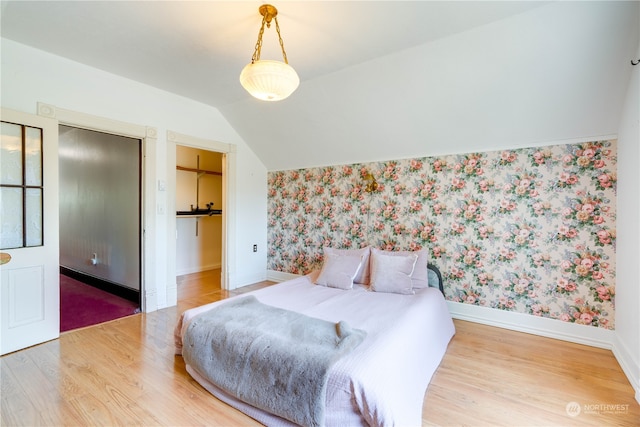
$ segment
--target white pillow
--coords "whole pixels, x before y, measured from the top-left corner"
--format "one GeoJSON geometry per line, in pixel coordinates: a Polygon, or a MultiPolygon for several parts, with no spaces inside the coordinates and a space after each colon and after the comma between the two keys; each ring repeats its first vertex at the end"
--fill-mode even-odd
{"type": "Polygon", "coordinates": [[[371,276],[370,289],[377,292],[381,292],[405,294],[413,294],[411,276],[418,257],[416,253],[401,254],[395,253],[392,255],[388,252],[372,248],[371,251],[371,276]]]}
{"type": "Polygon", "coordinates": [[[336,249],[328,247],[323,248],[325,256],[329,254],[342,255],[352,255],[363,256],[362,263],[361,267],[357,273],[354,279],[354,283],[368,285],[370,281],[370,248],[368,247],[363,248],[359,249],[336,249]]]}
{"type": "Polygon", "coordinates": [[[412,275],[411,273],[412,284],[412,288],[415,289],[427,288],[429,286],[428,273],[428,249],[422,249],[417,251],[383,251],[384,254],[395,256],[403,256],[409,254],[415,254],[418,256],[412,275]]]}
{"type": "Polygon", "coordinates": [[[347,290],[353,288],[354,278],[362,265],[363,255],[340,255],[326,252],[322,269],[315,283],[319,285],[347,290]]]}

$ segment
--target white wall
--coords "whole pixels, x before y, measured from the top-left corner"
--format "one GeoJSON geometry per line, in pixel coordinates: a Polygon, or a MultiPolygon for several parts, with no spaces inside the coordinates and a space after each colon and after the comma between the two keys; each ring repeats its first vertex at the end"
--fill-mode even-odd
{"type": "MultiPolygon", "coordinates": [[[[155,168],[155,179],[166,182],[169,174],[175,174],[175,168],[167,165],[167,150],[176,148],[165,139],[168,130],[205,139],[236,145],[236,175],[229,177],[235,186],[236,217],[231,219],[232,259],[236,261],[228,266],[230,289],[264,279],[266,274],[266,168],[238,135],[217,109],[143,84],[126,79],[1,38],[1,103],[2,107],[35,114],[37,102],[47,103],[57,107],[157,129],[157,146],[150,150],[155,155],[150,167],[155,168]],[[255,242],[262,251],[253,254],[252,247],[255,242]]],[[[167,190],[153,195],[158,205],[146,207],[154,210],[155,234],[148,239],[154,244],[146,250],[144,262],[154,265],[157,300],[147,306],[161,308],[175,304],[175,262],[168,262],[169,245],[175,245],[175,237],[167,233],[176,217],[167,208],[176,195],[167,190]]]]}
{"type": "Polygon", "coordinates": [[[363,163],[394,159],[528,147],[573,139],[616,134],[627,82],[629,77],[629,49],[634,49],[637,42],[637,20],[638,2],[559,1],[546,4],[510,18],[407,49],[310,80],[305,80],[291,97],[271,109],[246,100],[219,108],[226,118],[252,146],[270,171],[342,164],[363,163]]]}
{"type": "Polygon", "coordinates": [[[221,268],[221,245],[222,235],[221,231],[222,223],[222,217],[219,215],[215,216],[187,217],[178,217],[176,223],[176,272],[177,276],[221,268]]]}
{"type": "MultiPolygon", "coordinates": [[[[640,231],[640,150],[640,65],[636,65],[633,70],[620,123],[618,150],[617,249],[616,314],[616,338],[613,351],[635,390],[636,400],[640,403],[640,231]]],[[[640,45],[633,57],[636,60],[640,59],[640,45]]]]}

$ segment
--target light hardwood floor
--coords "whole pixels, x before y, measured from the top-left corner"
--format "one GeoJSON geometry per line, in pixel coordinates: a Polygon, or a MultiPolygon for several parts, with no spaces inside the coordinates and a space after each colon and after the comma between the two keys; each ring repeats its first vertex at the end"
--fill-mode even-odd
{"type": "MultiPolygon", "coordinates": [[[[219,270],[180,277],[178,282],[179,306],[147,314],[139,314],[103,324],[65,333],[57,340],[1,357],[1,425],[192,425],[231,426],[258,425],[255,421],[216,399],[203,389],[186,373],[183,360],[173,354],[173,329],[179,314],[185,309],[272,284],[265,282],[230,292],[219,290],[219,270]]],[[[633,398],[633,390],[610,351],[455,320],[457,332],[426,394],[423,412],[423,425],[510,426],[586,425],[601,426],[606,425],[631,426],[640,424],[640,407],[633,398]],[[570,402],[576,402],[581,412],[575,416],[569,416],[566,409],[570,402]]]]}

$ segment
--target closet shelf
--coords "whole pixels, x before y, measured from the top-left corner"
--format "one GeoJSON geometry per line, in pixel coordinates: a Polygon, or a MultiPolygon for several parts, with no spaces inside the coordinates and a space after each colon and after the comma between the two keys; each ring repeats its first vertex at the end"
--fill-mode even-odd
{"type": "Polygon", "coordinates": [[[222,215],[222,209],[198,209],[197,210],[183,211],[177,211],[176,214],[177,217],[189,217],[187,218],[196,217],[217,216],[222,215]]]}
{"type": "Polygon", "coordinates": [[[199,214],[177,214],[176,218],[196,218],[215,217],[220,217],[223,215],[219,214],[213,214],[209,215],[199,214]]]}
{"type": "Polygon", "coordinates": [[[208,174],[220,176],[222,176],[222,173],[220,172],[205,170],[196,168],[192,168],[180,166],[176,166],[177,171],[178,170],[192,172],[208,174]]]}

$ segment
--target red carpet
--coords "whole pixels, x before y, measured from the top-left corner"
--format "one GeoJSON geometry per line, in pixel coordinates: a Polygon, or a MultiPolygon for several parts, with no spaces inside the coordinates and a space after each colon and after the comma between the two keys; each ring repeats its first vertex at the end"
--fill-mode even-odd
{"type": "Polygon", "coordinates": [[[138,304],[114,295],[61,274],[60,279],[60,332],[71,330],[100,323],[134,314],[140,310],[138,304]]]}

